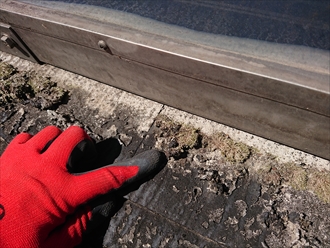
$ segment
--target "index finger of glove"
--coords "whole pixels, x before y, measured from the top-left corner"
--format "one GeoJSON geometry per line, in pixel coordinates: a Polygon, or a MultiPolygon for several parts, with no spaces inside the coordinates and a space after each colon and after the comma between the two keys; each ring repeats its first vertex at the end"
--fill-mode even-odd
{"type": "Polygon", "coordinates": [[[33,137],[33,136],[27,133],[21,133],[19,134],[12,140],[10,144],[16,145],[19,144],[23,144],[25,143],[33,137]]]}
{"type": "Polygon", "coordinates": [[[25,144],[27,141],[31,139],[32,135],[31,135],[27,133],[20,133],[9,143],[8,147],[7,147],[2,155],[6,154],[6,151],[15,150],[16,150],[20,149],[19,145],[25,144]]]}
{"type": "Polygon", "coordinates": [[[120,188],[126,181],[133,177],[137,175],[139,168],[138,166],[108,166],[93,171],[78,175],[72,175],[68,188],[73,189],[68,191],[68,200],[72,207],[76,207],[89,201],[101,195],[108,194],[111,190],[120,188]],[[75,192],[73,197],[71,192],[75,192]]]}
{"type": "Polygon", "coordinates": [[[51,161],[56,161],[58,165],[64,166],[65,170],[70,156],[73,150],[79,142],[86,139],[90,139],[90,138],[85,131],[81,128],[77,126],[70,126],[70,127],[61,133],[52,143],[48,149],[44,152],[44,156],[51,161]]]}
{"type": "Polygon", "coordinates": [[[54,126],[47,126],[47,127],[43,129],[29,140],[25,143],[36,149],[40,154],[44,148],[45,148],[47,144],[53,140],[59,135],[60,135],[62,131],[58,128],[54,126]]]}

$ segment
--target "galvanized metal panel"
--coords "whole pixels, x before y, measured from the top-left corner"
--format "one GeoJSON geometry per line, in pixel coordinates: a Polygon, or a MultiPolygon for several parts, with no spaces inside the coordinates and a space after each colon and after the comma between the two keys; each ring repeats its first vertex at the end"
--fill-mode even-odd
{"type": "Polygon", "coordinates": [[[330,116],[329,74],[303,70],[293,66],[283,65],[238,55],[224,56],[225,52],[196,46],[192,44],[178,44],[170,40],[163,40],[150,34],[141,34],[147,40],[154,40],[163,44],[172,43],[167,50],[177,51],[185,46],[189,46],[191,57],[183,56],[177,52],[172,53],[164,50],[156,49],[152,46],[142,45],[134,41],[134,30],[124,29],[115,25],[108,25],[96,21],[62,13],[39,7],[26,5],[13,1],[6,1],[4,8],[8,11],[0,11],[0,19],[18,27],[77,44],[99,50],[98,42],[102,40],[108,45],[112,54],[172,72],[189,77],[195,78],[207,83],[218,85],[260,97],[276,101],[321,114],[326,116],[330,116]],[[258,65],[259,73],[251,72],[250,61],[258,65]],[[227,66],[223,61],[222,56],[226,60],[232,60],[232,64],[237,64],[237,68],[227,66]],[[120,38],[124,36],[124,32],[132,41],[120,38]],[[204,52],[209,59],[204,56],[200,56],[204,52]],[[60,24],[57,20],[61,20],[60,24]],[[31,16],[32,11],[34,16],[31,16]]]}
{"type": "Polygon", "coordinates": [[[198,46],[194,44],[185,44],[168,39],[164,42],[164,38],[143,32],[137,41],[135,31],[89,19],[15,1],[3,1],[0,5],[0,21],[9,24],[34,53],[39,60],[89,77],[114,86],[175,107],[261,136],[329,159],[330,155],[330,110],[329,73],[298,68],[293,65],[287,66],[267,61],[258,60],[198,46]],[[248,61],[262,65],[259,73],[255,73],[248,61]],[[156,47],[164,43],[164,50],[156,47]],[[225,59],[230,60],[227,65],[225,59]]]}
{"type": "Polygon", "coordinates": [[[31,51],[29,49],[23,42],[10,26],[4,23],[0,23],[0,35],[1,39],[0,46],[0,50],[5,52],[10,53],[22,58],[29,60],[33,62],[38,62],[31,51]]]}
{"type": "Polygon", "coordinates": [[[329,117],[281,103],[217,85],[209,84],[199,80],[174,73],[116,56],[110,54],[102,50],[96,50],[59,39],[17,28],[18,32],[40,60],[74,72],[140,95],[175,107],[264,137],[273,140],[292,146],[313,154],[329,159],[330,141],[329,133],[330,127],[329,117]]]}

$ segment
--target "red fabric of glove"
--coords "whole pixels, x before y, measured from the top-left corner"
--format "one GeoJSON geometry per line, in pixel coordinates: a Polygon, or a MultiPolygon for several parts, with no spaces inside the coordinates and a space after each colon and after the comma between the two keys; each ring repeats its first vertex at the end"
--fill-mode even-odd
{"type": "Polygon", "coordinates": [[[82,140],[90,139],[83,129],[73,126],[63,132],[54,126],[49,126],[34,136],[25,133],[19,134],[9,145],[0,158],[0,248],[31,247],[73,247],[81,242],[82,235],[86,228],[86,224],[91,217],[91,209],[85,204],[96,197],[107,193],[113,189],[119,188],[124,182],[137,175],[139,168],[135,166],[119,166],[105,167],[86,173],[78,175],[70,174],[67,169],[67,162],[74,147],[82,140]]]}

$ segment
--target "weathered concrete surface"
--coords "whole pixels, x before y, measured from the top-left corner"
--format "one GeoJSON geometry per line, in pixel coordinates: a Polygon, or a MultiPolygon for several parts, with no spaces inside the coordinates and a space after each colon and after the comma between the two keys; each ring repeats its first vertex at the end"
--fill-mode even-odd
{"type": "Polygon", "coordinates": [[[18,133],[24,131],[35,133],[47,125],[54,124],[64,129],[70,125],[81,125],[97,142],[114,136],[123,143],[122,154],[118,159],[131,156],[141,151],[155,147],[164,151],[169,159],[167,167],[154,178],[126,196],[122,208],[111,218],[110,225],[106,224],[104,230],[98,229],[85,241],[82,247],[101,247],[103,242],[104,247],[330,247],[330,162],[214,122],[188,114],[94,81],[48,65],[37,65],[0,52],[0,59],[14,66],[9,76],[3,77],[6,82],[14,77],[22,79],[32,78],[31,70],[48,78],[37,82],[48,82],[44,89],[51,85],[50,96],[42,95],[44,91],[33,88],[34,93],[28,96],[13,94],[13,88],[7,89],[16,100],[7,99],[5,104],[0,105],[0,155],[13,137],[18,133]]]}

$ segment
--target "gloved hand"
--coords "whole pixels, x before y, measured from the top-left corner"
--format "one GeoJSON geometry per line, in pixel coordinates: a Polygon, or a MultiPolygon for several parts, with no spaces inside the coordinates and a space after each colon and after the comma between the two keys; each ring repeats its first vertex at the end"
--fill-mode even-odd
{"type": "Polygon", "coordinates": [[[54,126],[49,126],[34,136],[24,133],[18,135],[8,146],[0,158],[0,247],[4,248],[27,247],[73,247],[81,242],[83,233],[85,232],[92,217],[94,207],[91,203],[110,192],[140,180],[149,175],[162,169],[166,162],[161,153],[155,150],[148,151],[124,162],[107,166],[88,172],[76,174],[69,173],[68,169],[79,166],[77,156],[84,150],[92,150],[93,147],[86,149],[80,147],[77,153],[77,146],[82,144],[90,146],[90,139],[83,129],[73,126],[63,132],[54,126]]]}

